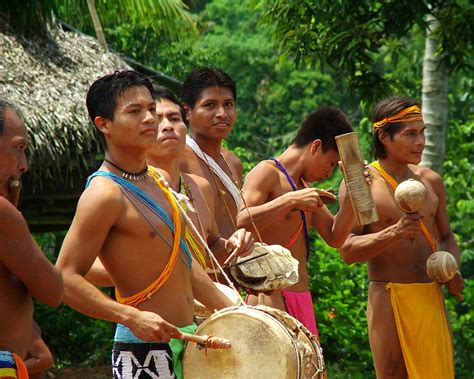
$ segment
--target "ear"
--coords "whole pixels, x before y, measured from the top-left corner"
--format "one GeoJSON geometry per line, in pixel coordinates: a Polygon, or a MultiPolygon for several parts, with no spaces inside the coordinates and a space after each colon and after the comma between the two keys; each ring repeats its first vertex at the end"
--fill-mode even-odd
{"type": "Polygon", "coordinates": [[[109,120],[101,116],[97,116],[94,120],[94,124],[98,130],[104,134],[110,134],[109,127],[109,120]]]}
{"type": "Polygon", "coordinates": [[[322,150],[323,144],[321,140],[319,139],[315,139],[311,144],[310,149],[310,153],[312,154],[314,154],[319,150],[323,151],[322,150]]]}
{"type": "Polygon", "coordinates": [[[381,143],[385,146],[387,142],[387,138],[389,138],[389,135],[382,130],[380,128],[377,132],[378,134],[378,138],[381,143]]]}
{"type": "Polygon", "coordinates": [[[186,121],[189,121],[190,114],[191,110],[190,106],[187,104],[185,103],[182,105],[184,110],[186,114],[186,121]]]}

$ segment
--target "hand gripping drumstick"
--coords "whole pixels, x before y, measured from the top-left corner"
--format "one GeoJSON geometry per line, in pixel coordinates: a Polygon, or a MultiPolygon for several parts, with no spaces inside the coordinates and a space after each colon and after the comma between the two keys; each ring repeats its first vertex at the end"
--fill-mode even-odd
{"type": "MultiPolygon", "coordinates": [[[[414,179],[409,179],[399,184],[395,190],[394,196],[397,204],[402,211],[409,214],[418,212],[422,208],[426,201],[427,195],[427,190],[423,183],[414,179]]],[[[410,241],[413,246],[414,244],[414,238],[411,238],[410,241]]]]}
{"type": "Polygon", "coordinates": [[[187,341],[196,343],[203,346],[207,349],[209,348],[214,349],[227,349],[231,348],[231,342],[228,340],[223,338],[217,337],[210,335],[202,335],[202,336],[185,333],[181,332],[182,336],[181,339],[187,341]]]}

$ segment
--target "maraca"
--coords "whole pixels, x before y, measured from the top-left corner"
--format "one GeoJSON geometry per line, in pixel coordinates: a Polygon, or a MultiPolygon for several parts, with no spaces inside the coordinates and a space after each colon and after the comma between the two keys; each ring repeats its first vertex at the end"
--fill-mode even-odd
{"type": "MultiPolygon", "coordinates": [[[[430,279],[436,282],[441,284],[449,282],[456,275],[457,271],[457,263],[453,255],[448,252],[444,251],[437,251],[428,257],[427,262],[427,273],[430,279]]],[[[462,295],[459,293],[455,295],[461,302],[463,299],[462,295]]]]}
{"type": "MultiPolygon", "coordinates": [[[[395,190],[395,200],[400,209],[406,213],[415,213],[419,211],[423,206],[426,200],[427,194],[427,190],[423,183],[414,179],[409,179],[399,184],[395,190]]],[[[414,238],[409,239],[413,246],[414,242],[414,238]]]]}

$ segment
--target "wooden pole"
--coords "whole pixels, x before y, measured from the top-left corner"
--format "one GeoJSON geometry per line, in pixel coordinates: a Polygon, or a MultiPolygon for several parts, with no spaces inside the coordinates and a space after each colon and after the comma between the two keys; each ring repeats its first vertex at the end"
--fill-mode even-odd
{"type": "Polygon", "coordinates": [[[87,4],[89,9],[94,26],[97,38],[98,39],[100,44],[105,51],[108,51],[107,45],[99,17],[96,8],[95,4],[95,0],[87,0],[87,4]]]}
{"type": "Polygon", "coordinates": [[[360,225],[366,225],[378,221],[379,219],[376,207],[374,203],[369,185],[365,180],[364,171],[364,166],[357,133],[353,132],[344,134],[335,137],[343,167],[343,173],[348,193],[349,193],[357,224],[360,225]]]}

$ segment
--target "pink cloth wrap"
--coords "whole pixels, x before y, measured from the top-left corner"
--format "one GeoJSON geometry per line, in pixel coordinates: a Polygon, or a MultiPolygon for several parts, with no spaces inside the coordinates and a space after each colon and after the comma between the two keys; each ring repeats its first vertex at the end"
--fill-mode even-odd
{"type": "Polygon", "coordinates": [[[300,321],[304,326],[316,336],[319,341],[319,336],[317,328],[316,321],[312,299],[311,293],[309,291],[299,292],[295,292],[287,291],[283,290],[282,293],[287,309],[288,314],[300,321]]]}

